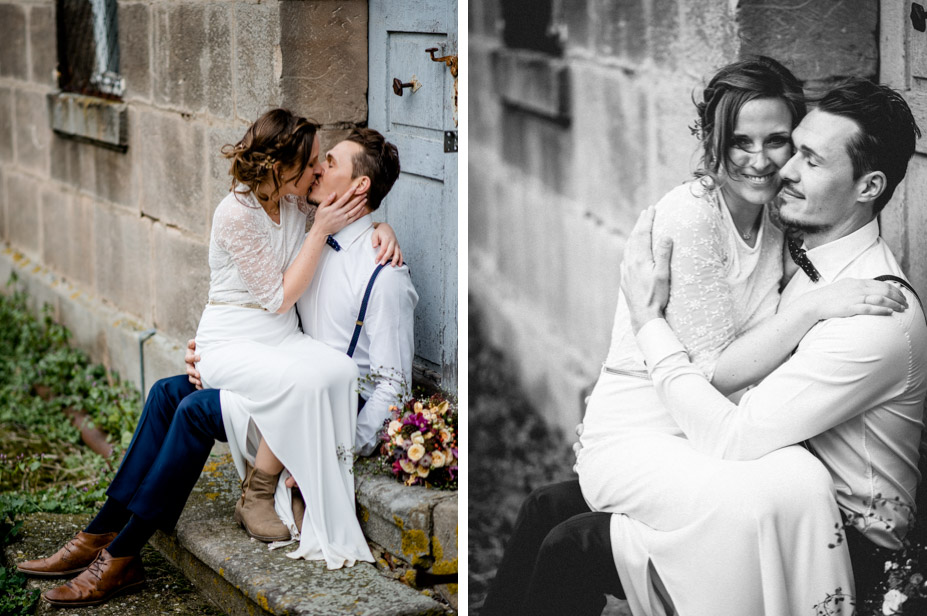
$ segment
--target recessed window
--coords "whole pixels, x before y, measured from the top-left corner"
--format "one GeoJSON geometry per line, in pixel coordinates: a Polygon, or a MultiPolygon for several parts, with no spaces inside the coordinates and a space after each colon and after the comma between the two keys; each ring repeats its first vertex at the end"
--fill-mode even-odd
{"type": "Polygon", "coordinates": [[[562,55],[562,45],[560,40],[552,26],[553,11],[552,6],[552,0],[502,0],[502,15],[504,23],[503,36],[503,41],[508,48],[527,49],[542,52],[556,56],[562,55]]]}
{"type": "Polygon", "coordinates": [[[117,0],[57,0],[57,21],[59,86],[62,91],[119,100],[124,92],[124,80],[119,74],[117,0]]]}

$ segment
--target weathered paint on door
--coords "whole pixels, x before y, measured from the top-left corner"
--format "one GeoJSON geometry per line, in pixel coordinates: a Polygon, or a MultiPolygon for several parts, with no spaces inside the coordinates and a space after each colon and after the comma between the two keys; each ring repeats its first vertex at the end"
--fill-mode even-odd
{"type": "Polygon", "coordinates": [[[911,17],[911,2],[882,0],[880,11],[880,81],[902,92],[913,111],[917,122],[925,136],[918,141],[917,153],[909,164],[907,177],[881,215],[882,234],[891,247],[921,298],[927,299],[927,180],[927,32],[921,32],[914,28],[911,17]]]}
{"type": "Polygon", "coordinates": [[[457,195],[458,155],[444,152],[445,131],[456,131],[455,80],[445,63],[433,61],[425,49],[438,48],[435,57],[456,55],[458,50],[457,19],[458,0],[369,0],[369,125],[382,133],[399,148],[402,175],[381,207],[380,217],[395,228],[420,298],[415,317],[416,367],[439,382],[443,389],[457,392],[457,300],[458,292],[457,259],[458,218],[457,195]],[[405,88],[401,97],[393,92],[394,77],[405,83],[416,81],[422,85],[416,90],[405,88]]]}

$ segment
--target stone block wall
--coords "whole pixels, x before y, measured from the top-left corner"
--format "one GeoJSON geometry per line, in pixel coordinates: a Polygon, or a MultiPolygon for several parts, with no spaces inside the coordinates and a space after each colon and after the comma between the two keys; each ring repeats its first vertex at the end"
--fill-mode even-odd
{"type": "Polygon", "coordinates": [[[583,398],[595,381],[608,347],[618,288],[618,269],[625,240],[639,212],[689,176],[697,161],[696,142],[688,128],[694,120],[693,94],[718,67],[749,54],[768,54],[782,61],[809,85],[819,86],[849,74],[876,76],[878,65],[878,5],[866,0],[802,2],[799,10],[761,0],[603,0],[543,1],[552,18],[535,39],[555,34],[560,45],[524,43],[525,37],[508,37],[504,14],[522,0],[471,0],[469,4],[469,212],[469,290],[489,339],[512,356],[520,368],[524,387],[549,421],[569,432],[582,417],[583,398]],[[519,39],[518,49],[504,42],[519,39]]]}
{"type": "MultiPolygon", "coordinates": [[[[48,97],[58,91],[55,72],[58,61],[54,0],[0,0],[0,237],[12,256],[3,270],[28,261],[43,270],[36,285],[60,279],[82,297],[81,310],[101,308],[100,314],[119,314],[137,330],[154,327],[163,338],[157,348],[175,348],[193,336],[207,295],[209,274],[207,258],[212,212],[231,185],[226,161],[218,154],[222,145],[237,141],[251,122],[264,111],[281,104],[323,123],[322,146],[328,148],[348,129],[367,121],[367,1],[359,0],[118,0],[120,71],[125,80],[128,146],[125,152],[60,136],[51,129],[48,97]]],[[[122,333],[82,332],[75,336],[101,360],[122,333]]],[[[55,306],[62,318],[72,315],[71,327],[106,327],[107,319],[79,316],[73,306],[55,306]]],[[[137,381],[138,365],[112,366],[137,381]]],[[[183,367],[179,352],[170,374],[183,367]]]]}

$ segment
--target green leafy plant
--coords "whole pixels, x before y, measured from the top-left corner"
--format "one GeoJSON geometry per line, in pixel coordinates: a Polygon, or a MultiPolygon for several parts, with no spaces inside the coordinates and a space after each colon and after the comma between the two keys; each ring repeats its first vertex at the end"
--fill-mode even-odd
{"type": "Polygon", "coordinates": [[[141,410],[141,399],[137,390],[100,365],[91,363],[85,352],[69,347],[70,331],[54,321],[49,306],[43,307],[37,317],[30,311],[28,298],[13,276],[8,284],[8,293],[0,296],[0,447],[0,503],[7,503],[13,511],[23,513],[35,511],[74,513],[90,511],[104,498],[103,490],[112,478],[114,462],[130,441],[141,410]],[[115,450],[113,460],[102,458],[80,443],[80,432],[72,424],[66,412],[69,408],[86,412],[92,424],[108,434],[115,450]]]}

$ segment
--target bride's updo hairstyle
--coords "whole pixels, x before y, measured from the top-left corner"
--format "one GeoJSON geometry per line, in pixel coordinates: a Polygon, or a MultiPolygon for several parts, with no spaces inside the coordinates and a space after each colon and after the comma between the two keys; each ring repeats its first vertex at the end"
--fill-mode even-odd
{"type": "Polygon", "coordinates": [[[739,112],[747,102],[758,99],[781,99],[791,111],[793,130],[806,114],[806,105],[801,83],[788,69],[774,59],[763,56],[755,56],[725,66],[716,73],[702,93],[701,102],[693,98],[698,114],[695,124],[689,128],[701,143],[701,160],[695,176],[702,179],[702,185],[720,187],[723,181],[719,179],[722,170],[726,176],[733,165],[728,156],[729,149],[733,144],[733,137],[739,112]]]}
{"type": "Polygon", "coordinates": [[[231,160],[229,173],[232,177],[232,190],[239,184],[246,186],[259,200],[275,202],[278,198],[280,186],[292,180],[299,180],[309,163],[316,134],[319,127],[315,122],[296,115],[285,109],[278,108],[264,113],[248,128],[244,136],[238,143],[225,145],[221,150],[224,157],[231,160]],[[259,186],[269,179],[274,188],[270,195],[262,193],[259,186]]]}

